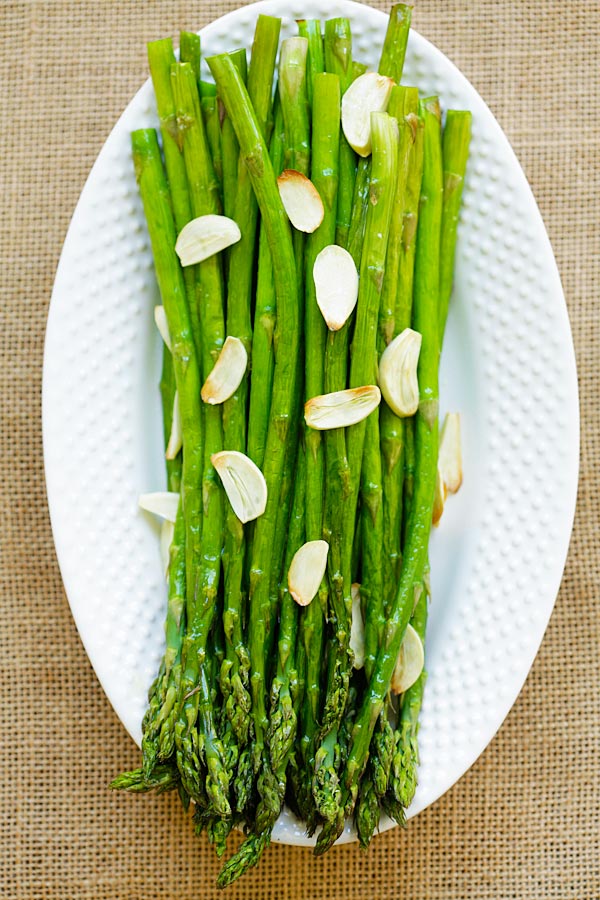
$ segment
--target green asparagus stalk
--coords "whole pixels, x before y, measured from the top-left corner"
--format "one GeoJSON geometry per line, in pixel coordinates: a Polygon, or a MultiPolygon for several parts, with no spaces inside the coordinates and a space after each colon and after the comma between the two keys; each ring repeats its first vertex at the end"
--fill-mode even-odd
{"type": "Polygon", "coordinates": [[[203,435],[198,398],[201,384],[199,367],[193,339],[183,274],[174,249],[176,233],[168,187],[162,166],[156,133],[151,129],[135,131],[132,135],[132,147],[136,176],[141,194],[153,251],[157,279],[167,319],[173,347],[173,363],[182,419],[183,441],[182,490],[187,563],[186,594],[192,596],[201,559],[200,532],[202,513],[202,500],[201,487],[203,435]]]}
{"type": "Polygon", "coordinates": [[[396,3],[391,9],[383,47],[378,68],[378,72],[382,75],[386,75],[392,78],[399,84],[402,75],[409,33],[413,7],[413,3],[396,3]]]}
{"type": "MultiPolygon", "coordinates": [[[[317,303],[313,272],[314,263],[320,251],[326,246],[335,243],[340,133],[340,89],[338,75],[320,73],[315,76],[313,98],[311,179],[323,200],[324,218],[320,226],[308,239],[306,256],[305,359],[305,396],[307,400],[324,392],[324,369],[326,338],[326,326],[317,303]]],[[[307,661],[305,696],[302,719],[302,752],[305,768],[305,790],[301,799],[306,816],[312,806],[312,774],[314,767],[315,741],[320,716],[321,696],[321,671],[324,648],[324,631],[328,600],[328,589],[326,578],[317,596],[309,606],[302,620],[302,635],[307,661]]],[[[306,534],[309,541],[323,539],[324,457],[321,432],[307,428],[306,434],[307,468],[306,481],[306,534]]]]}
{"type": "MultiPolygon", "coordinates": [[[[223,169],[223,204],[224,214],[230,218],[235,218],[235,202],[237,193],[238,175],[239,146],[232,123],[228,116],[224,113],[221,128],[221,134],[223,169]]],[[[245,50],[239,50],[230,53],[232,60],[240,72],[243,82],[247,83],[247,59],[245,50]]]]}
{"type": "Polygon", "coordinates": [[[218,101],[216,97],[203,97],[200,102],[206,135],[214,172],[219,188],[219,202],[218,212],[221,212],[222,206],[223,159],[221,141],[221,129],[219,117],[218,101]]]}
{"type": "Polygon", "coordinates": [[[191,65],[197,85],[200,86],[201,43],[199,35],[196,32],[180,31],[180,51],[179,58],[180,62],[188,63],[191,65]]]}
{"type": "MultiPolygon", "coordinates": [[[[376,349],[377,323],[387,244],[398,166],[398,128],[396,120],[384,113],[374,113],[371,117],[373,151],[370,202],[367,218],[350,369],[350,387],[356,387],[371,383],[376,349]]],[[[322,744],[317,756],[316,784],[322,789],[327,780],[333,785],[335,745],[331,746],[331,737],[338,728],[344,712],[351,661],[349,645],[351,613],[351,576],[352,552],[363,452],[367,425],[365,420],[347,429],[346,437],[348,470],[347,483],[328,485],[328,493],[334,497],[345,489],[347,496],[342,506],[342,531],[340,548],[336,539],[330,551],[333,611],[335,615],[335,665],[329,666],[328,693],[324,712],[322,744]]],[[[326,813],[330,827],[321,834],[341,833],[344,820],[344,807],[337,801],[322,803],[319,791],[315,791],[315,798],[326,813]]],[[[320,836],[315,852],[322,852],[320,836]]]]}
{"type": "Polygon", "coordinates": [[[453,285],[458,218],[461,202],[470,144],[472,114],[468,111],[448,110],[443,135],[444,191],[440,267],[440,340],[443,337],[453,285]]]}
{"type": "MultiPolygon", "coordinates": [[[[418,92],[413,87],[392,90],[392,103],[398,97],[403,99],[403,114],[411,129],[405,132],[409,144],[405,190],[397,198],[390,242],[390,260],[384,281],[382,306],[383,314],[380,318],[380,337],[384,344],[411,325],[415,249],[423,163],[423,123],[418,117],[418,92]]],[[[402,536],[403,490],[405,479],[406,444],[412,437],[412,421],[398,418],[383,402],[380,412],[383,469],[384,521],[383,592],[386,610],[392,601],[400,573],[402,536]]]]}
{"type": "Polygon", "coordinates": [[[264,751],[266,729],[268,725],[266,702],[266,681],[267,661],[264,654],[270,615],[271,552],[274,540],[285,457],[286,440],[291,426],[290,416],[293,410],[297,378],[297,358],[299,346],[298,285],[289,223],[280,198],[266,143],[242,80],[227,56],[216,56],[208,61],[223,101],[236,130],[241,152],[246,162],[267,234],[271,251],[278,261],[273,271],[277,302],[277,348],[267,440],[263,466],[268,492],[266,511],[256,522],[252,547],[249,607],[249,645],[251,657],[251,686],[252,690],[255,758],[260,761],[264,751]]]}
{"type": "MultiPolygon", "coordinates": [[[[225,590],[223,619],[227,651],[221,670],[220,682],[227,714],[241,748],[247,744],[251,705],[248,690],[249,657],[242,629],[244,616],[242,587],[245,546],[244,528],[230,506],[227,511],[224,551],[225,590]]],[[[252,342],[251,312],[258,209],[245,161],[239,158],[234,216],[243,237],[231,248],[227,293],[227,333],[240,339],[250,354],[252,342]]],[[[280,20],[260,15],[257,22],[248,80],[250,94],[261,130],[265,133],[271,114],[272,85],[280,27],[280,20]]],[[[232,397],[225,402],[223,410],[224,442],[228,450],[246,451],[246,421],[248,398],[248,381],[246,375],[232,397]]],[[[237,64],[236,68],[242,78],[244,69],[237,64]]],[[[234,66],[237,60],[230,54],[234,66]]]]}
{"type": "MultiPolygon", "coordinates": [[[[345,18],[335,18],[326,21],[324,41],[325,72],[337,74],[340,80],[340,89],[342,96],[354,79],[352,55],[352,40],[350,22],[345,18]]],[[[356,173],[356,155],[342,134],[340,142],[340,173],[338,197],[336,243],[345,248],[347,248],[350,225],[356,173]]]]}
{"type": "MultiPolygon", "coordinates": [[[[365,671],[368,679],[383,635],[386,598],[390,600],[397,581],[397,573],[391,569],[390,556],[395,563],[399,557],[401,529],[401,466],[403,428],[401,420],[394,416],[383,400],[379,418],[369,416],[362,475],[362,528],[363,572],[361,587],[361,597],[365,614],[365,671]],[[380,448],[380,421],[382,444],[386,474],[385,485],[380,448]],[[384,586],[383,571],[388,575],[384,586]],[[400,498],[399,506],[397,501],[398,491],[400,498]]],[[[416,131],[416,117],[410,122],[404,118],[404,88],[394,86],[387,111],[399,121],[398,174],[390,227],[378,322],[378,347],[379,355],[395,334],[394,320],[397,292],[400,288],[398,277],[401,251],[403,220],[410,154],[416,131]]],[[[376,365],[372,376],[376,379],[376,365]]]]}
{"type": "MultiPolygon", "coordinates": [[[[186,170],[181,147],[181,137],[178,126],[170,76],[171,66],[176,61],[171,38],[149,42],[147,49],[149,66],[154,89],[161,132],[165,165],[176,229],[178,233],[192,218],[186,170]]],[[[190,317],[197,355],[200,353],[199,324],[197,306],[195,299],[195,273],[193,267],[188,267],[183,273],[188,299],[190,317]]]]}
{"type": "MultiPolygon", "coordinates": [[[[202,558],[187,591],[187,629],[183,655],[182,694],[179,720],[176,727],[177,757],[183,783],[192,797],[199,797],[198,747],[206,764],[206,781],[204,787],[209,805],[220,816],[230,815],[228,796],[230,774],[226,769],[223,746],[217,730],[207,668],[207,642],[216,611],[223,542],[223,493],[210,457],[223,447],[221,409],[208,406],[203,410],[205,430],[202,488],[203,506],[202,558]]],[[[173,90],[182,138],[192,209],[195,216],[218,212],[219,202],[208,144],[204,129],[194,71],[188,63],[173,65],[171,72],[173,90]]],[[[198,267],[197,294],[201,328],[202,375],[204,380],[211,371],[224,339],[222,278],[219,258],[213,255],[198,267]]]]}
{"type": "Polygon", "coordinates": [[[324,56],[323,39],[320,20],[315,19],[302,19],[298,21],[299,35],[307,39],[308,43],[307,71],[308,75],[308,98],[311,108],[313,104],[314,88],[314,83],[317,75],[324,72],[324,56]]]}
{"type": "MultiPolygon", "coordinates": [[[[248,422],[248,454],[258,467],[262,468],[267,435],[274,364],[274,339],[276,319],[276,309],[275,286],[273,275],[273,264],[265,226],[261,224],[259,242],[257,283],[252,348],[252,373],[248,422]]],[[[280,104],[276,103],[276,107],[274,128],[271,143],[270,156],[275,176],[279,176],[283,168],[284,138],[284,127],[280,104]]]]}
{"type": "MultiPolygon", "coordinates": [[[[455,259],[456,231],[462,186],[465,176],[470,138],[471,113],[459,111],[448,111],[443,139],[444,192],[440,247],[440,291],[439,308],[440,348],[443,342],[444,329],[452,286],[455,259]]],[[[396,733],[395,749],[390,779],[391,793],[395,804],[407,808],[413,800],[417,782],[417,769],[419,760],[417,739],[418,731],[418,719],[421,707],[426,676],[424,671],[418,680],[403,696],[399,723],[396,733]]],[[[428,593],[423,589],[410,622],[425,643],[428,593]]]]}
{"type": "Polygon", "coordinates": [[[305,540],[305,492],[306,460],[304,451],[299,449],[292,511],[289,523],[285,561],[280,581],[281,614],[277,654],[277,666],[271,689],[271,707],[268,736],[269,765],[264,767],[260,777],[268,782],[268,787],[258,784],[261,796],[252,830],[238,851],[226,864],[218,878],[218,887],[225,887],[243,875],[248,868],[256,865],[269,842],[273,827],[281,811],[285,794],[287,765],[296,735],[297,722],[293,699],[294,684],[297,678],[295,652],[297,645],[299,617],[299,608],[289,592],[287,585],[287,575],[293,556],[305,540]]]}
{"type": "MultiPolygon", "coordinates": [[[[388,499],[383,490],[382,458],[380,452],[380,418],[372,415],[367,421],[361,481],[361,530],[362,564],[361,595],[365,626],[365,675],[370,678],[377,652],[382,642],[385,623],[385,597],[383,587],[382,568],[386,538],[384,504],[388,499]]],[[[379,309],[379,331],[378,352],[382,352],[392,335],[398,267],[409,153],[413,135],[410,125],[404,118],[404,88],[394,87],[387,112],[399,121],[398,178],[389,232],[385,271],[379,309]]],[[[379,820],[379,798],[385,796],[394,743],[394,731],[388,719],[388,703],[386,699],[373,736],[368,767],[363,774],[355,818],[361,846],[367,848],[379,820]]],[[[397,545],[400,539],[400,528],[398,528],[397,545]]],[[[383,408],[379,414],[383,422],[383,408]]]]}
{"type": "Polygon", "coordinates": [[[132,793],[145,793],[151,791],[162,793],[177,789],[180,782],[178,771],[176,767],[168,764],[157,764],[149,775],[144,772],[143,768],[124,773],[113,780],[110,784],[110,788],[114,790],[125,790],[132,793]]]}
{"type": "MultiPolygon", "coordinates": [[[[352,744],[344,773],[345,809],[350,810],[355,802],[358,782],[364,769],[373,730],[382,709],[402,640],[413,609],[415,584],[419,584],[423,577],[431,526],[437,462],[438,431],[439,299],[439,260],[443,191],[440,115],[438,98],[430,98],[422,102],[421,113],[424,119],[424,165],[417,241],[413,320],[415,327],[423,336],[418,370],[420,401],[415,430],[415,450],[416,454],[414,496],[408,525],[402,572],[396,596],[388,618],[384,643],[380,650],[353,729],[352,744]]],[[[320,849],[325,850],[336,836],[331,831],[323,838],[320,849]]]]}
{"type": "Polygon", "coordinates": [[[217,92],[216,86],[214,83],[203,80],[201,80],[199,86],[199,94],[201,99],[208,97],[217,97],[217,92]]]}

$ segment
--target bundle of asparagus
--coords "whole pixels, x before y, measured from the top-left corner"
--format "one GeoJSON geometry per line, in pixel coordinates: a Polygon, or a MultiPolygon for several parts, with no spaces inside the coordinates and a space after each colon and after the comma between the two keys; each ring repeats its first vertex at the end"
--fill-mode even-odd
{"type": "Polygon", "coordinates": [[[165,653],[143,721],[142,766],[115,779],[112,787],[136,792],[177,790],[186,810],[192,801],[197,832],[206,830],[220,857],[232,826],[244,827],[247,838],[222,870],[218,885],[226,886],[259,860],[285,802],[317,836],[316,853],[327,851],[353,816],[362,847],[368,846],[383,810],[402,824],[416,787],[418,721],[424,686],[423,655],[428,598],[428,541],[432,522],[440,517],[446,492],[461,484],[458,418],[447,419],[438,455],[438,365],[452,285],[458,214],[470,140],[470,113],[448,110],[443,131],[438,99],[400,85],[412,8],[402,2],[393,7],[377,73],[353,60],[350,23],[345,19],[298,22],[298,36],[282,41],[277,72],[280,20],[259,15],[248,67],[244,50],[207,59],[215,84],[200,80],[200,40],[183,32],[178,63],[170,39],[148,45],[162,140],[152,128],[132,133],[133,160],[149,231],[162,305],[154,312],[164,341],[162,392],[168,492],[144,496],[142,505],[164,516],[163,543],[168,549],[168,594],[165,653]]]}

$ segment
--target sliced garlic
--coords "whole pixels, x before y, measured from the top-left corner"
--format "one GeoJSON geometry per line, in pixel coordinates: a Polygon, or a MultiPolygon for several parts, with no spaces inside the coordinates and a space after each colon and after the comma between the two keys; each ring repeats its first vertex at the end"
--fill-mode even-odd
{"type": "Polygon", "coordinates": [[[360,584],[352,584],[351,588],[352,604],[352,618],[351,622],[350,647],[353,653],[354,658],[353,665],[356,670],[364,667],[365,659],[365,647],[364,624],[361,607],[360,584]]]}
{"type": "Polygon", "coordinates": [[[387,108],[394,81],[390,78],[374,72],[367,72],[356,79],[345,92],[342,99],[341,112],[342,128],[347,141],[360,156],[367,157],[371,152],[371,112],[384,112],[387,108]]]}
{"type": "Polygon", "coordinates": [[[439,464],[438,465],[436,475],[432,523],[433,525],[437,526],[443,514],[447,492],[446,486],[439,464]]]}
{"type": "Polygon", "coordinates": [[[456,413],[446,413],[440,437],[438,464],[442,477],[449,493],[456,493],[461,486],[463,477],[462,468],[461,436],[460,415],[456,413]]]}
{"type": "Polygon", "coordinates": [[[166,519],[162,523],[160,537],[160,551],[163,570],[165,577],[168,577],[168,573],[170,561],[170,550],[174,534],[174,523],[166,519]]]}
{"type": "Polygon", "coordinates": [[[350,253],[342,247],[335,245],[331,245],[324,247],[317,256],[313,267],[313,274],[317,303],[328,327],[332,331],[337,331],[343,326],[355,308],[358,296],[359,278],[355,263],[350,253]]]}
{"type": "Polygon", "coordinates": [[[380,357],[378,382],[385,400],[392,411],[399,417],[405,417],[413,415],[417,411],[419,404],[419,389],[417,371],[419,356],[422,340],[421,334],[408,328],[391,341],[380,357]]]}
{"type": "Polygon", "coordinates": [[[172,352],[172,346],[165,310],[161,304],[154,307],[154,318],[157,329],[168,349],[172,352]]]}
{"type": "Polygon", "coordinates": [[[211,405],[222,403],[233,395],[241,383],[247,368],[248,358],[246,349],[242,341],[235,337],[227,336],[218,358],[213,368],[202,387],[201,394],[202,400],[211,405]]]}
{"type": "Polygon", "coordinates": [[[391,683],[391,690],[396,695],[404,693],[417,681],[424,667],[424,650],[422,641],[413,627],[408,624],[396,663],[391,683]]]}
{"type": "Polygon", "coordinates": [[[373,384],[361,387],[354,388],[317,396],[306,402],[304,410],[305,421],[308,426],[317,430],[326,430],[353,425],[363,420],[379,406],[381,395],[379,388],[373,384]]]}
{"type": "Polygon", "coordinates": [[[294,228],[305,233],[312,233],[319,227],[324,217],[324,209],[322,200],[317,190],[311,181],[303,174],[293,169],[283,170],[277,180],[280,196],[287,215],[294,228]]]}
{"type": "Polygon", "coordinates": [[[184,267],[201,262],[237,242],[241,237],[241,232],[236,222],[225,216],[210,214],[193,219],[184,226],[176,240],[175,249],[184,267]]]}
{"type": "Polygon", "coordinates": [[[321,539],[304,543],[296,552],[292,560],[288,573],[288,588],[294,600],[301,606],[307,606],[317,593],[324,576],[326,569],[329,544],[321,539]]]}
{"type": "Polygon", "coordinates": [[[174,523],[175,521],[180,500],[180,493],[163,491],[159,492],[148,493],[140,495],[138,502],[140,508],[146,511],[154,514],[174,523]]]}
{"type": "Polygon", "coordinates": [[[267,486],[262,472],[249,457],[238,451],[229,451],[225,450],[211,455],[211,461],[220,478],[234,512],[241,522],[245,523],[259,517],[265,510],[267,499],[267,486]]]}
{"type": "Polygon", "coordinates": [[[182,423],[178,390],[175,391],[173,406],[171,431],[165,454],[165,458],[168,460],[174,460],[182,447],[183,443],[183,436],[182,423]]]}

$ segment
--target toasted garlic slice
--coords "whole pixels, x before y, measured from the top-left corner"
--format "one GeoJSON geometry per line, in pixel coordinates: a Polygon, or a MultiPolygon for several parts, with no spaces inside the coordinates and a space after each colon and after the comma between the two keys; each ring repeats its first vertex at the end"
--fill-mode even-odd
{"type": "Polygon", "coordinates": [[[172,345],[165,311],[163,305],[158,305],[154,307],[154,318],[156,326],[162,338],[168,349],[172,352],[172,345]]]}
{"type": "Polygon", "coordinates": [[[183,443],[183,438],[182,423],[178,391],[176,389],[174,397],[171,430],[168,443],[164,457],[168,460],[174,460],[182,447],[183,443]]]}
{"type": "Polygon", "coordinates": [[[214,214],[208,214],[191,220],[183,227],[176,240],[175,249],[183,267],[199,263],[240,240],[241,232],[236,222],[228,217],[214,214]]]}
{"type": "Polygon", "coordinates": [[[399,417],[411,416],[417,411],[419,403],[419,389],[417,371],[419,356],[422,340],[421,334],[408,328],[391,341],[380,357],[378,382],[385,400],[392,411],[399,417]]]}
{"type": "Polygon", "coordinates": [[[358,296],[359,278],[355,263],[350,253],[342,247],[335,245],[328,245],[317,255],[313,268],[313,274],[317,304],[330,331],[337,331],[343,326],[355,308],[358,296]]]}
{"type": "Polygon", "coordinates": [[[168,573],[170,561],[170,550],[174,534],[174,523],[166,519],[162,523],[160,535],[160,549],[163,572],[166,578],[168,577],[168,573]]]}
{"type": "Polygon", "coordinates": [[[301,606],[307,606],[317,593],[326,569],[329,544],[323,540],[308,541],[297,550],[292,560],[288,573],[288,588],[294,600],[301,606]]]}
{"type": "Polygon", "coordinates": [[[417,681],[424,667],[424,650],[422,641],[413,627],[409,623],[402,643],[392,678],[391,687],[392,692],[397,695],[403,693],[417,681]]]}
{"type": "Polygon", "coordinates": [[[287,215],[294,228],[305,233],[313,233],[323,221],[324,213],[323,203],[317,190],[311,181],[303,174],[293,169],[283,170],[277,180],[280,196],[287,215]]]}
{"type": "Polygon", "coordinates": [[[211,405],[221,404],[232,396],[240,385],[247,368],[248,358],[246,349],[242,341],[235,337],[227,336],[218,358],[212,370],[208,376],[202,388],[201,393],[202,400],[211,405]]]}
{"type": "Polygon", "coordinates": [[[265,510],[267,499],[267,486],[262,472],[249,457],[238,451],[232,451],[224,450],[212,455],[211,461],[221,480],[226,493],[234,512],[241,522],[245,523],[259,517],[265,510]]]}
{"type": "Polygon", "coordinates": [[[363,667],[365,662],[365,648],[364,625],[361,606],[360,588],[360,584],[352,584],[351,588],[352,604],[352,618],[351,622],[350,647],[354,656],[354,660],[353,665],[355,669],[359,669],[363,667]]]}
{"type": "Polygon", "coordinates": [[[174,523],[175,521],[180,500],[180,493],[163,491],[159,492],[148,493],[140,495],[138,502],[140,508],[146,511],[154,514],[174,523]]]}
{"type": "Polygon", "coordinates": [[[386,111],[394,81],[390,78],[374,72],[367,72],[356,79],[345,92],[342,99],[341,112],[342,127],[347,141],[360,156],[367,157],[371,152],[371,113],[386,111]]]}
{"type": "Polygon", "coordinates": [[[456,413],[446,413],[440,437],[438,464],[444,482],[448,492],[455,493],[459,490],[463,479],[462,466],[461,437],[460,415],[456,413]]]}
{"type": "Polygon", "coordinates": [[[379,388],[373,384],[361,387],[354,388],[317,396],[306,402],[304,410],[305,421],[308,426],[317,430],[326,430],[353,425],[365,419],[380,404],[381,396],[379,388]]]}
{"type": "Polygon", "coordinates": [[[435,486],[432,524],[436,526],[438,525],[443,513],[447,494],[447,488],[438,462],[435,486]]]}

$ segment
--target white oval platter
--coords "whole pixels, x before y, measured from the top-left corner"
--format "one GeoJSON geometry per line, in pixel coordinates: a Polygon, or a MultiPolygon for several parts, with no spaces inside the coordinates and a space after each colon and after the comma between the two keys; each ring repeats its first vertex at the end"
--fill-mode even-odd
{"type": "MultiPolygon", "coordinates": [[[[471,766],[495,734],[518,695],[538,649],[559,588],[573,520],[578,470],[579,419],[575,360],[565,301],[551,247],[530,188],[504,133],[477,92],[449,60],[418,33],[411,32],[403,80],[441,98],[442,108],[467,108],[473,112],[473,140],[460,227],[454,292],[441,368],[441,408],[462,413],[465,475],[461,492],[450,499],[431,546],[433,598],[427,640],[428,679],[420,733],[421,761],[418,790],[409,815],[415,815],[442,795],[471,766]]],[[[164,487],[159,397],[160,341],[152,321],[157,295],[150,248],[131,161],[129,135],[133,129],[157,124],[150,82],[145,83],[122,114],[101,151],[82,192],[65,241],[50,306],[43,372],[43,434],[48,498],[58,558],[71,609],[91,663],[119,718],[138,744],[147,691],[162,655],[165,597],[156,524],[137,509],[138,494],[164,487]]],[[[283,34],[293,34],[295,18],[347,16],[352,20],[354,57],[376,67],[388,16],[347,0],[269,0],[240,8],[207,26],[201,33],[205,55],[250,45],[258,13],[283,16],[283,34]]],[[[301,825],[286,809],[275,828],[274,840],[309,845],[301,825]]],[[[341,841],[354,839],[349,825],[341,841]]]]}

